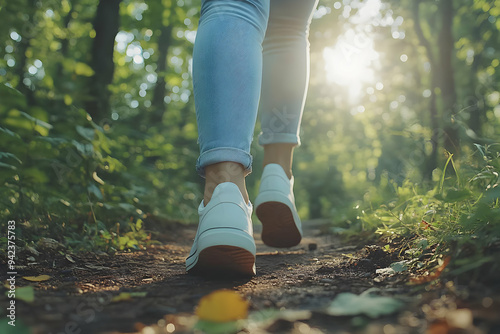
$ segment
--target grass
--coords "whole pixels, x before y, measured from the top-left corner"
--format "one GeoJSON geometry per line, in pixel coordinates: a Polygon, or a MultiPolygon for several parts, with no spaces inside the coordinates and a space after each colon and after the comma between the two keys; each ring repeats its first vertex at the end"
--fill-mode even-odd
{"type": "Polygon", "coordinates": [[[389,241],[402,237],[406,244],[404,257],[412,259],[415,265],[426,266],[422,261],[426,257],[428,265],[438,259],[451,257],[448,274],[457,277],[467,274],[478,279],[490,279],[500,268],[498,254],[500,250],[500,163],[499,144],[484,146],[476,145],[476,151],[467,159],[462,159],[460,165],[450,154],[439,178],[429,187],[407,180],[401,185],[389,181],[387,186],[394,193],[391,199],[382,203],[365,202],[366,209],[362,211],[359,219],[363,228],[374,231],[389,241]]]}

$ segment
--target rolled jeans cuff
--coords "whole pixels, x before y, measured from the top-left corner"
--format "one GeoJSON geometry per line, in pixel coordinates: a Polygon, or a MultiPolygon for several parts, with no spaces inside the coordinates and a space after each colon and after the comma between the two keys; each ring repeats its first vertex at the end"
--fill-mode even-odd
{"type": "Polygon", "coordinates": [[[277,133],[265,132],[261,132],[259,135],[258,142],[261,146],[269,144],[280,143],[287,143],[294,144],[298,146],[301,144],[299,136],[295,134],[285,133],[277,133]]]}
{"type": "Polygon", "coordinates": [[[201,153],[196,163],[196,170],[200,176],[205,177],[205,167],[212,164],[229,161],[239,163],[244,166],[246,174],[252,172],[252,156],[247,152],[243,150],[237,148],[229,147],[220,147],[204,151],[206,152],[201,153]]]}

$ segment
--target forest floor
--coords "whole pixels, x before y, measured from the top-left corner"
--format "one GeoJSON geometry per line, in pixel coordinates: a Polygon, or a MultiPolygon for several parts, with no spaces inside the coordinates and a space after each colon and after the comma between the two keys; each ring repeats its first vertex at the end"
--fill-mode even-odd
{"type": "MultiPolygon", "coordinates": [[[[256,263],[258,276],[248,279],[207,279],[186,274],[184,261],[196,231],[196,226],[176,225],[156,236],[161,243],[139,251],[118,253],[109,255],[102,252],[82,253],[67,255],[63,252],[41,253],[34,262],[26,260],[28,254],[19,254],[16,287],[34,286],[34,299],[30,302],[16,300],[16,327],[7,326],[5,313],[0,320],[0,333],[194,333],[199,333],[195,310],[202,297],[218,289],[233,289],[250,301],[250,315],[246,322],[239,322],[242,333],[364,333],[373,334],[426,333],[433,334],[456,333],[500,333],[500,295],[494,293],[498,288],[479,285],[456,285],[453,281],[443,282],[437,277],[444,265],[436,270],[434,283],[407,284],[413,274],[408,271],[382,270],[398,260],[397,247],[388,252],[384,245],[362,244],[344,244],[337,238],[325,232],[324,222],[305,222],[305,236],[301,244],[294,248],[278,251],[261,244],[259,232],[255,233],[258,250],[256,263]],[[343,291],[358,295],[370,289],[371,293],[363,294],[366,298],[355,301],[354,307],[348,303],[332,308],[332,302],[343,291]],[[49,279],[37,282],[29,281],[22,277],[48,275],[49,279]],[[384,310],[393,306],[394,297],[400,302],[394,310],[384,310]],[[383,314],[367,316],[366,309],[383,314]]],[[[4,314],[8,303],[5,270],[2,270],[1,305],[4,314]]]]}

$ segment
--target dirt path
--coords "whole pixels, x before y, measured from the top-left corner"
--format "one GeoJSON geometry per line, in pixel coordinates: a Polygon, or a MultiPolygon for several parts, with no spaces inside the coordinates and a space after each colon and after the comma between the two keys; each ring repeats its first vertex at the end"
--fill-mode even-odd
{"type": "MultiPolygon", "coordinates": [[[[60,253],[49,256],[40,255],[35,264],[27,265],[18,270],[17,287],[35,285],[35,300],[29,304],[18,300],[16,314],[18,325],[13,333],[30,333],[21,331],[21,322],[30,327],[33,333],[168,333],[174,328],[170,323],[176,325],[174,333],[191,332],[194,310],[200,299],[212,291],[223,288],[236,290],[249,299],[251,313],[283,309],[313,311],[284,315],[246,332],[257,333],[382,333],[386,334],[423,333],[430,328],[429,334],[454,333],[500,333],[500,325],[494,320],[500,309],[497,299],[475,308],[485,310],[479,318],[474,315],[475,323],[468,319],[469,313],[454,314],[458,298],[449,293],[450,287],[437,289],[430,292],[406,285],[407,275],[379,275],[376,270],[390,265],[396,258],[377,246],[361,246],[342,245],[338,239],[323,233],[321,223],[310,223],[305,231],[305,237],[300,246],[284,251],[277,251],[262,245],[257,230],[256,237],[258,245],[257,264],[257,276],[251,279],[210,280],[185,274],[184,261],[195,233],[195,227],[183,227],[161,236],[163,244],[132,253],[118,253],[113,256],[92,253],[67,256],[60,253]],[[405,304],[397,313],[373,319],[363,316],[333,316],[325,314],[324,309],[342,292],[360,293],[374,287],[378,295],[401,297],[405,304]],[[50,275],[51,279],[40,282],[30,282],[20,276],[35,276],[43,274],[50,275]],[[458,318],[465,318],[463,325],[451,323],[458,318]],[[445,329],[432,331],[436,325],[445,329]]],[[[7,303],[5,285],[2,289],[1,306],[7,303]]]]}

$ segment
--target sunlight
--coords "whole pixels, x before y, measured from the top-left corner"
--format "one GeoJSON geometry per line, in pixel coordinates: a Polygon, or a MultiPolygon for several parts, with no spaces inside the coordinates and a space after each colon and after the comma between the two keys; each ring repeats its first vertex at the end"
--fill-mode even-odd
{"type": "MultiPolygon", "coordinates": [[[[325,62],[325,66],[326,76],[328,81],[348,88],[350,102],[355,102],[360,98],[364,83],[375,83],[375,68],[380,54],[374,50],[374,42],[371,34],[374,25],[385,25],[393,23],[388,21],[391,17],[384,18],[381,13],[382,5],[380,0],[367,0],[358,4],[359,9],[352,17],[350,14],[351,6],[345,5],[342,15],[350,21],[356,27],[347,29],[338,39],[337,43],[332,47],[325,47],[323,51],[323,58],[325,62]]],[[[340,5],[335,8],[340,10],[340,5]]]]}
{"type": "Polygon", "coordinates": [[[326,76],[328,81],[348,88],[349,92],[349,98],[352,102],[360,97],[364,83],[374,83],[375,79],[375,73],[373,67],[373,62],[380,56],[372,47],[372,41],[370,41],[370,45],[363,48],[358,48],[352,44],[347,43],[345,40],[341,40],[333,47],[325,47],[323,51],[323,56],[325,63],[326,76]]]}

